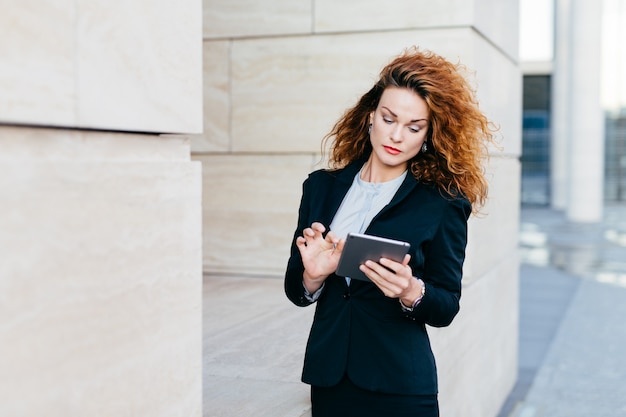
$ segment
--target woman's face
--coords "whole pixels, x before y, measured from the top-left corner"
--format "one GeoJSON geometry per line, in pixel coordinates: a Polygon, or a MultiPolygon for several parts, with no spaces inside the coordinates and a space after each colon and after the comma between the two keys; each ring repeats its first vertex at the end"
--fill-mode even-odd
{"type": "Polygon", "coordinates": [[[372,126],[370,134],[370,141],[373,149],[371,159],[372,166],[392,174],[400,175],[408,167],[408,161],[419,153],[426,138],[429,125],[429,111],[426,101],[415,92],[406,88],[388,87],[383,92],[376,110],[370,114],[370,122],[372,126]]]}

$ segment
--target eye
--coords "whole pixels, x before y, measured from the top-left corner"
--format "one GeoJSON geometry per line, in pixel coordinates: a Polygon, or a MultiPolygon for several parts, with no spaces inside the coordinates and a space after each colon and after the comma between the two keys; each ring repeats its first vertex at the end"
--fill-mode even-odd
{"type": "Polygon", "coordinates": [[[392,122],[394,121],[389,118],[385,116],[382,117],[382,118],[385,123],[389,124],[394,123],[392,122]]]}
{"type": "Polygon", "coordinates": [[[409,130],[414,133],[416,133],[420,132],[421,128],[417,127],[415,127],[411,126],[410,128],[409,126],[409,130]]]}

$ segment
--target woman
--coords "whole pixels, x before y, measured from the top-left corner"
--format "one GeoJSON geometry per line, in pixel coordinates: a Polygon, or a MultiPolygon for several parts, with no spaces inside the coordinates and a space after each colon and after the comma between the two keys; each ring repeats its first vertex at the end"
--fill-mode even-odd
{"type": "Polygon", "coordinates": [[[436,367],[425,326],[448,326],[458,312],[469,215],[484,203],[487,195],[487,183],[482,171],[482,160],[493,137],[490,123],[479,109],[473,91],[456,66],[436,54],[413,48],[396,58],[382,70],[379,80],[336,124],[325,140],[331,140],[330,169],[313,172],[304,183],[298,221],[285,278],[285,290],[289,299],[298,306],[317,304],[304,359],[303,382],[311,384],[312,417],[353,416],[438,416],[436,367]],[[336,276],[335,272],[348,232],[358,232],[410,242],[411,250],[401,263],[386,259],[368,261],[360,267],[371,282],[336,276]]]}

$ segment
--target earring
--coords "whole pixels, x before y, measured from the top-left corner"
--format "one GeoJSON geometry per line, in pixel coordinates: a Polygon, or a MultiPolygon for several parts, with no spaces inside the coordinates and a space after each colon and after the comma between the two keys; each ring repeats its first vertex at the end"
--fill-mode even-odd
{"type": "Polygon", "coordinates": [[[428,149],[428,147],[426,142],[424,142],[421,148],[421,150],[424,154],[428,149]]]}
{"type": "Polygon", "coordinates": [[[368,132],[368,134],[371,134],[372,126],[371,122],[369,125],[368,132]]]}

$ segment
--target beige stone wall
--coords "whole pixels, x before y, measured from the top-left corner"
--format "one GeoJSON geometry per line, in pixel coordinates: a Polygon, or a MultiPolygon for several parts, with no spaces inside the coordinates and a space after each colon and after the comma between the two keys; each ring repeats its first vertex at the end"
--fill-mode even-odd
{"type": "MultiPolygon", "coordinates": [[[[220,222],[217,228],[205,227],[204,270],[211,272],[248,272],[263,275],[274,275],[282,272],[283,262],[277,262],[277,252],[286,260],[288,241],[278,248],[270,236],[291,236],[300,191],[299,184],[320,159],[320,141],[345,108],[353,103],[363,91],[370,87],[382,65],[412,43],[433,50],[468,66],[485,110],[501,127],[502,144],[504,155],[518,155],[520,151],[519,114],[521,79],[511,55],[503,54],[471,26],[454,28],[331,34],[311,34],[307,36],[296,36],[219,39],[204,39],[204,135],[192,137],[192,150],[195,159],[223,162],[203,164],[205,186],[204,213],[205,222],[220,222]],[[261,184],[238,179],[230,186],[231,173],[222,172],[226,164],[233,164],[231,170],[241,170],[241,178],[247,177],[251,170],[270,169],[263,174],[274,179],[261,184]],[[259,264],[251,258],[252,268],[239,262],[233,263],[231,257],[243,257],[249,254],[233,254],[231,245],[254,251],[263,262],[259,264]],[[278,225],[267,221],[267,206],[280,216],[291,216],[291,226],[285,220],[278,225]],[[271,200],[276,192],[291,193],[290,204],[273,204],[271,200]],[[217,219],[241,213],[247,221],[230,224],[217,219]],[[298,186],[285,190],[284,181],[296,182],[298,186]],[[291,159],[303,157],[306,163],[294,163],[291,159]],[[229,192],[225,197],[213,185],[229,192]],[[253,237],[249,227],[256,224],[253,237]],[[228,248],[224,238],[230,236],[228,248]]],[[[214,2],[205,2],[205,20],[208,10],[214,2]]],[[[205,21],[205,36],[211,22],[205,21]]],[[[241,21],[253,22],[242,16],[241,21]]]]}
{"type": "Polygon", "coordinates": [[[202,131],[202,95],[201,2],[193,0],[175,2],[132,0],[121,3],[98,0],[28,0],[17,2],[0,0],[0,231],[0,416],[201,416],[201,289],[202,285],[201,196],[201,164],[190,160],[190,141],[181,135],[162,136],[158,133],[196,133],[202,131]]]}
{"type": "Polygon", "coordinates": [[[440,371],[442,416],[494,417],[516,379],[518,270],[517,243],[519,172],[518,156],[521,150],[521,77],[517,62],[517,1],[451,0],[433,2],[424,0],[359,1],[307,0],[280,0],[268,4],[246,0],[204,0],[204,134],[192,137],[193,158],[203,163],[203,266],[205,273],[247,274],[280,277],[283,273],[295,223],[302,181],[320,162],[320,141],[344,109],[351,104],[373,83],[382,65],[405,48],[414,44],[465,64],[472,72],[469,76],[477,88],[482,108],[500,127],[501,149],[493,149],[490,165],[491,197],[483,217],[471,219],[470,240],[464,280],[463,311],[451,327],[432,331],[440,371]]]}

